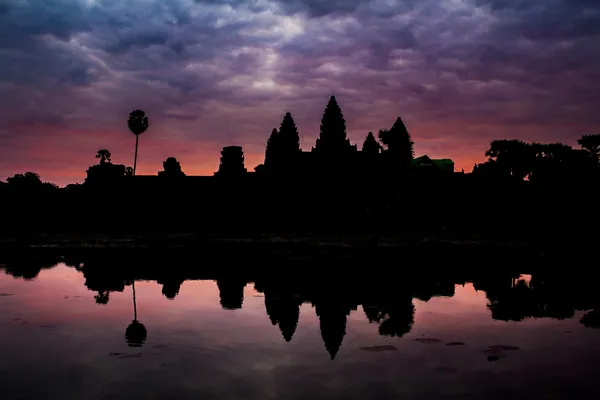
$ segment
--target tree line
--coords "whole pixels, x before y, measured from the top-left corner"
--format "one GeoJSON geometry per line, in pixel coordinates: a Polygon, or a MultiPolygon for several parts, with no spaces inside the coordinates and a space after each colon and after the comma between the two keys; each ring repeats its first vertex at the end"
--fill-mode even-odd
{"type": "Polygon", "coordinates": [[[529,143],[519,140],[493,140],[485,154],[488,160],[483,163],[476,164],[473,169],[473,174],[487,176],[509,176],[517,179],[542,180],[561,178],[580,178],[597,172],[600,158],[600,134],[584,135],[577,141],[582,149],[576,149],[562,143],[553,143],[545,144],[533,142],[529,143]]]}

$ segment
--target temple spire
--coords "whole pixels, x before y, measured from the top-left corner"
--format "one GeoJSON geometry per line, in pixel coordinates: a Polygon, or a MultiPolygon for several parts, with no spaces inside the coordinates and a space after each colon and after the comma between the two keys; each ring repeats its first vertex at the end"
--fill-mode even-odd
{"type": "Polygon", "coordinates": [[[321,122],[319,138],[317,140],[315,150],[321,153],[334,154],[338,154],[348,150],[351,146],[346,136],[346,123],[341,108],[340,108],[334,95],[332,95],[324,111],[321,122]]]}

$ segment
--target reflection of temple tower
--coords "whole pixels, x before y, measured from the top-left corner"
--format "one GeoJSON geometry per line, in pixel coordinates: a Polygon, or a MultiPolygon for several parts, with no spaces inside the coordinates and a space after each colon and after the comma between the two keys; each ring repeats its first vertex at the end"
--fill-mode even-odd
{"type": "Polygon", "coordinates": [[[220,303],[223,309],[232,310],[240,309],[242,308],[244,293],[243,295],[243,290],[246,285],[246,282],[238,279],[225,279],[221,280],[217,280],[217,284],[219,289],[220,299],[220,303]]]}
{"type": "Polygon", "coordinates": [[[229,176],[242,174],[248,172],[244,166],[244,157],[243,150],[241,146],[229,146],[223,148],[221,154],[221,159],[218,172],[217,171],[216,175],[225,175],[229,176]]]}
{"type": "Polygon", "coordinates": [[[281,332],[286,342],[290,342],[297,327],[299,316],[299,309],[301,302],[293,297],[291,294],[281,294],[265,291],[265,305],[267,313],[273,325],[278,324],[281,332]]]}
{"type": "Polygon", "coordinates": [[[172,300],[179,294],[179,291],[182,283],[181,280],[168,280],[163,283],[162,292],[162,293],[167,299],[172,300]]]}
{"type": "Polygon", "coordinates": [[[330,355],[332,360],[334,359],[341,345],[346,332],[347,315],[349,314],[349,310],[339,304],[331,303],[318,303],[316,306],[316,313],[319,318],[321,334],[323,340],[326,348],[330,355]]]}
{"type": "Polygon", "coordinates": [[[281,313],[279,320],[279,327],[282,334],[286,342],[290,342],[294,334],[298,324],[299,316],[299,304],[295,302],[293,298],[288,299],[282,304],[281,313]]]}

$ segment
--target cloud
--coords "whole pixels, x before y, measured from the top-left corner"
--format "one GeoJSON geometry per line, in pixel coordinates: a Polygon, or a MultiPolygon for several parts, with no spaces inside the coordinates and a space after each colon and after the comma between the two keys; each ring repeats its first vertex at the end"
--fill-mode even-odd
{"type": "MultiPolygon", "coordinates": [[[[143,108],[150,116],[153,126],[143,140],[152,153],[140,158],[140,170],[155,173],[166,156],[158,144],[171,146],[169,155],[185,154],[181,164],[192,169],[218,167],[218,147],[229,144],[244,144],[249,164],[262,161],[264,142],[285,111],[292,111],[300,130],[304,149],[313,146],[323,108],[330,94],[336,94],[345,111],[351,139],[360,144],[366,133],[390,125],[399,114],[408,122],[419,152],[435,152],[434,136],[450,154],[477,149],[481,157],[492,135],[506,134],[525,138],[561,140],[574,144],[577,135],[600,124],[600,116],[594,108],[600,101],[600,3],[590,0],[537,2],[497,0],[372,0],[368,1],[234,0],[40,0],[2,3],[0,15],[0,93],[3,112],[0,122],[0,151],[9,155],[0,158],[0,177],[22,171],[15,157],[36,159],[26,142],[44,136],[51,146],[63,146],[69,132],[80,132],[72,151],[95,152],[97,146],[110,147],[117,160],[125,129],[123,122],[132,108],[143,108]],[[455,132],[433,127],[452,126],[455,132]]],[[[82,172],[88,165],[74,164],[69,167],[82,172]]],[[[66,159],[60,170],[69,169],[66,159]]]]}

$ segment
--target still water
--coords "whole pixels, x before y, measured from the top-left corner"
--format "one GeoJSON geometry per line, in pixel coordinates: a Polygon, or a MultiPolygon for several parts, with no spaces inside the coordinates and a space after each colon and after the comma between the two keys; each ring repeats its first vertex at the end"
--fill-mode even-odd
{"type": "Polygon", "coordinates": [[[0,270],[0,399],[305,399],[338,398],[348,399],[427,398],[593,398],[600,388],[600,330],[584,326],[580,321],[587,312],[570,309],[571,305],[539,305],[528,295],[505,297],[513,290],[528,292],[531,276],[511,280],[505,292],[492,296],[472,282],[463,282],[421,298],[409,298],[405,304],[388,309],[359,304],[345,308],[313,304],[297,296],[267,296],[252,283],[238,285],[241,296],[223,295],[227,288],[210,280],[186,280],[172,288],[154,281],[127,282],[115,291],[92,291],[83,272],[61,263],[30,275],[0,270]],[[126,330],[135,318],[138,322],[126,339],[126,330]],[[504,310],[497,304],[508,301],[504,310]]]}

